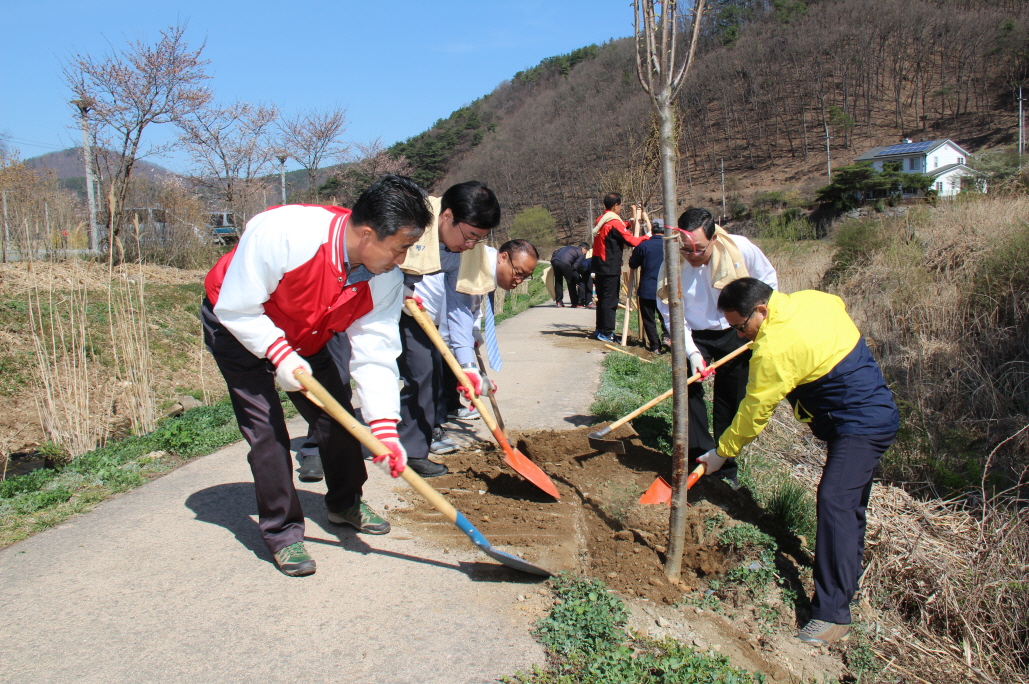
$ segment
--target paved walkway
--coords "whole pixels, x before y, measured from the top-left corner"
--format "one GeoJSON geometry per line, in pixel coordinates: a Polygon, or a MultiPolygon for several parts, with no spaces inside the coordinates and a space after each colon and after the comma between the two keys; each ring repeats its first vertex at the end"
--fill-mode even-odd
{"type": "MultiPolygon", "coordinates": [[[[543,606],[537,580],[499,566],[470,546],[444,549],[399,528],[382,537],[355,534],[326,522],[321,485],[298,485],[308,521],[307,544],[318,562],[318,573],[305,579],[281,576],[259,537],[246,445],[240,442],[98,506],[94,510],[0,552],[0,682],[319,682],[486,682],[543,661],[544,655],[528,631],[543,606]]],[[[599,345],[583,342],[577,329],[592,330],[593,312],[544,306],[526,312],[497,326],[506,365],[496,376],[508,430],[573,427],[583,421],[599,379],[599,345]]],[[[371,468],[366,495],[379,510],[395,507],[414,494],[404,485],[371,468]]],[[[482,421],[474,421],[460,436],[469,440],[482,421]]],[[[290,434],[300,436],[306,425],[293,420],[290,434]]]]}

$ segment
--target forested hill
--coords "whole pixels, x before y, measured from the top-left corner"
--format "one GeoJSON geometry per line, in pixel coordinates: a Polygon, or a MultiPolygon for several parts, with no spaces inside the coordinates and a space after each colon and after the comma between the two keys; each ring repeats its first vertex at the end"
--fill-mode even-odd
{"type": "MultiPolygon", "coordinates": [[[[1029,3],[1019,0],[714,0],[708,3],[700,52],[678,101],[682,113],[679,137],[681,202],[712,204],[717,199],[722,159],[730,188],[745,201],[756,190],[793,188],[805,193],[825,182],[827,126],[833,167],[848,163],[870,147],[894,142],[949,137],[972,151],[1016,140],[1017,85],[1029,85],[1029,3]]],[[[552,212],[562,237],[582,232],[588,221],[589,201],[615,188],[637,201],[659,203],[651,105],[637,82],[633,40],[626,38],[551,58],[499,85],[493,92],[437,122],[430,130],[390,148],[390,152],[408,158],[420,183],[435,190],[471,177],[484,180],[497,190],[505,209],[505,225],[523,208],[540,205],[552,212]]]]}

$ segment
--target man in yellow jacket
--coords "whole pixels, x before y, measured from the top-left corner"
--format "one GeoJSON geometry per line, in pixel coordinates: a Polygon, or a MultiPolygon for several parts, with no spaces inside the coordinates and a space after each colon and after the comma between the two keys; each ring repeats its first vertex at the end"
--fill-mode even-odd
{"type": "Polygon", "coordinates": [[[827,457],[817,494],[817,534],[814,569],[815,592],[812,602],[812,618],[796,637],[809,643],[828,644],[847,636],[851,621],[849,604],[856,591],[864,549],[865,513],[871,490],[873,475],[882,454],[892,443],[899,426],[899,413],[881,372],[840,297],[816,291],[804,291],[789,295],[774,291],[766,284],[749,276],[728,284],[719,296],[718,307],[739,335],[753,341],[747,392],[729,429],[720,438],[718,446],[697,459],[707,464],[708,474],[717,471],[760,434],[781,399],[788,399],[798,420],[809,423],[815,437],[827,442],[827,457]]]}

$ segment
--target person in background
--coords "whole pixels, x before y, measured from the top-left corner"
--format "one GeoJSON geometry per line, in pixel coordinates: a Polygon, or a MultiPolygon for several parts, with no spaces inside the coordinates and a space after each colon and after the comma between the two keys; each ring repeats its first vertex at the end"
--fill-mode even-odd
{"type": "MultiPolygon", "coordinates": [[[[663,220],[656,218],[651,221],[651,236],[634,248],[629,261],[629,267],[633,269],[640,268],[639,285],[637,291],[638,302],[648,350],[656,354],[662,354],[662,344],[657,332],[657,288],[658,276],[664,261],[663,239],[664,229],[663,220]]],[[[664,335],[668,334],[663,319],[661,319],[664,335]]]]}
{"type": "Polygon", "coordinates": [[[555,298],[558,307],[563,307],[563,287],[566,282],[572,308],[578,308],[580,304],[580,276],[578,267],[589,247],[585,242],[579,245],[571,245],[562,247],[555,251],[551,258],[551,265],[555,273],[554,283],[555,287],[555,298]]]}
{"type": "Polygon", "coordinates": [[[788,295],[773,290],[767,283],[748,277],[729,282],[719,295],[717,305],[736,334],[753,342],[746,395],[730,427],[721,437],[716,448],[699,457],[710,474],[735,461],[742,449],[761,433],[781,399],[789,400],[796,418],[809,424],[815,437],[827,443],[826,460],[817,491],[817,530],[814,566],[814,590],[811,619],[796,636],[803,641],[824,646],[847,636],[852,621],[849,605],[857,589],[862,565],[867,507],[875,471],[883,453],[892,444],[899,426],[899,412],[881,371],[840,297],[816,291],[803,291],[788,295]]]}
{"type": "MultiPolygon", "coordinates": [[[[729,234],[716,224],[710,212],[702,208],[690,208],[677,219],[682,254],[681,288],[685,326],[685,344],[693,374],[700,372],[704,378],[715,372],[706,370],[709,364],[727,355],[746,343],[738,337],[717,307],[717,300],[722,288],[737,278],[749,276],[759,279],[774,289],[777,285],[777,275],[770,262],[757,246],[743,236],[729,234]]],[[[713,439],[710,429],[702,382],[694,382],[689,387],[689,457],[693,459],[710,450],[730,424],[746,392],[750,352],[745,352],[720,367],[715,375],[712,392],[713,439]]],[[[722,475],[737,487],[736,472],[731,466],[722,475]]],[[[668,306],[665,299],[659,299],[657,306],[667,322],[668,306]]],[[[659,274],[659,283],[665,279],[659,274]]]]}
{"type": "Polygon", "coordinates": [[[635,247],[646,238],[633,236],[621,218],[622,200],[620,193],[612,192],[604,197],[605,213],[598,218],[594,228],[593,251],[591,266],[598,299],[596,311],[596,328],[591,337],[603,342],[611,342],[615,327],[621,279],[624,246],[635,247]]]}

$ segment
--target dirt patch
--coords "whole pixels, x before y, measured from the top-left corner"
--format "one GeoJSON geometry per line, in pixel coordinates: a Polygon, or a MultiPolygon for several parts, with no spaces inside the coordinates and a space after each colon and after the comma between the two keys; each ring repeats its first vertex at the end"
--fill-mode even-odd
{"type": "MultiPolygon", "coordinates": [[[[673,637],[702,650],[713,649],[729,657],[733,665],[763,672],[773,681],[841,676],[844,670],[837,654],[807,647],[794,639],[792,611],[785,606],[773,632],[766,618],[758,619],[758,606],[748,605],[743,596],[723,604],[704,602],[709,580],[723,579],[726,572],[742,564],[739,555],[717,542],[718,530],[745,521],[778,538],[788,564],[794,563],[788,551],[790,536],[765,517],[746,491],[735,491],[717,478],[702,478],[691,491],[681,581],[671,584],[664,573],[669,511],[667,505],[638,505],[638,497],[659,476],[671,480],[670,457],[641,445],[628,426],[610,435],[626,441],[625,455],[594,451],[588,444],[587,433],[596,428],[585,427],[573,430],[534,432],[515,437],[518,448],[549,474],[563,497],[557,502],[512,472],[503,462],[502,451],[485,442],[441,459],[451,468],[451,473],[430,482],[478,527],[495,546],[552,571],[573,570],[600,579],[630,602],[633,628],[655,638],[673,637]]],[[[405,501],[408,507],[390,511],[409,528],[454,549],[468,545],[467,538],[423,501],[405,501]]]]}
{"type": "MultiPolygon", "coordinates": [[[[722,482],[702,480],[691,492],[696,503],[687,512],[687,535],[681,581],[673,586],[664,575],[668,519],[668,507],[639,505],[636,501],[658,475],[671,479],[669,457],[639,444],[628,427],[612,434],[626,439],[627,454],[598,453],[589,446],[587,433],[596,428],[585,427],[566,431],[544,431],[525,434],[517,440],[517,447],[551,476],[563,498],[557,503],[504,466],[502,453],[492,444],[480,443],[474,448],[443,458],[452,472],[431,482],[496,545],[553,571],[576,570],[601,578],[620,593],[670,604],[679,600],[684,593],[696,588],[700,579],[724,574],[734,559],[721,549],[707,531],[704,521],[731,507],[731,492],[722,482]]],[[[416,501],[411,508],[398,513],[430,536],[448,542],[463,536],[426,504],[416,501]]]]}

